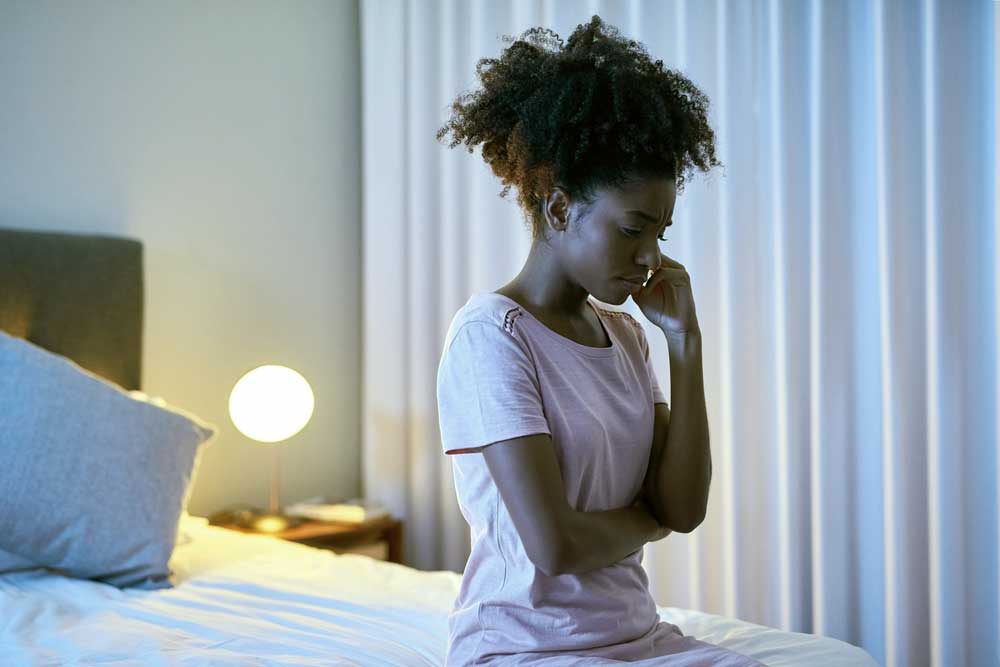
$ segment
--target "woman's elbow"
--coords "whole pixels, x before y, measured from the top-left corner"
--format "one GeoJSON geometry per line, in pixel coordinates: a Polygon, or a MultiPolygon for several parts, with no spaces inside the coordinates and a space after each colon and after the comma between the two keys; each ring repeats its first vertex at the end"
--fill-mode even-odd
{"type": "Polygon", "coordinates": [[[694,510],[689,507],[680,507],[680,503],[675,503],[664,508],[661,524],[678,533],[689,534],[704,522],[707,514],[707,499],[694,505],[694,510]]]}
{"type": "Polygon", "coordinates": [[[687,528],[686,533],[692,532],[704,522],[707,515],[708,496],[707,491],[698,499],[693,512],[689,516],[685,526],[687,528]]]}
{"type": "Polygon", "coordinates": [[[664,524],[671,528],[675,532],[686,534],[691,533],[703,523],[705,518],[705,514],[703,511],[698,517],[679,520],[675,520],[670,524],[664,524]]]}

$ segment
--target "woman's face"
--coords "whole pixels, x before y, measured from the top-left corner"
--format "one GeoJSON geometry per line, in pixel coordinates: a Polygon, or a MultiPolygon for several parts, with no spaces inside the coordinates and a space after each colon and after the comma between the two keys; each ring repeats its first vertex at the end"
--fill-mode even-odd
{"type": "MultiPolygon", "coordinates": [[[[556,250],[564,273],[574,282],[601,301],[614,304],[623,303],[645,280],[649,271],[659,267],[661,255],[657,237],[671,224],[676,196],[675,182],[669,178],[650,178],[624,187],[599,190],[595,202],[588,208],[569,203],[569,222],[557,231],[550,227],[548,233],[552,247],[556,250]],[[629,285],[624,279],[638,280],[640,285],[629,285]]],[[[553,197],[562,192],[558,190],[550,196],[547,220],[557,220],[550,215],[568,209],[553,205],[553,197]]]]}

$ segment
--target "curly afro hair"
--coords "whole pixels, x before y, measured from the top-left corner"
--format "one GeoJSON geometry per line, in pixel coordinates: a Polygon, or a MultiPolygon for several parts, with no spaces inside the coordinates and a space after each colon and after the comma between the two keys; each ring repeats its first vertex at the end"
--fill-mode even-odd
{"type": "Polygon", "coordinates": [[[652,61],[641,43],[621,37],[619,31],[595,14],[587,25],[579,24],[565,45],[556,33],[542,27],[530,28],[518,39],[504,35],[503,42],[513,42],[498,59],[484,58],[475,67],[483,89],[459,96],[451,105],[452,117],[437,132],[437,141],[452,133],[451,148],[463,142],[472,154],[474,145],[482,143],[482,157],[503,184],[502,198],[515,186],[534,240],[542,231],[541,203],[556,185],[564,189],[570,197],[586,205],[593,203],[597,188],[625,185],[645,177],[674,178],[678,194],[684,190],[685,174],[697,166],[703,173],[722,164],[715,159],[714,133],[707,120],[708,98],[678,71],[665,69],[661,60],[652,61]]]}

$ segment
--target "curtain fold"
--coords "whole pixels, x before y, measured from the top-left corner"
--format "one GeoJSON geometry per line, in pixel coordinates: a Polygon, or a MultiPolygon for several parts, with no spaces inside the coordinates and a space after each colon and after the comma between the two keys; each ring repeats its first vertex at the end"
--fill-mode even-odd
{"type": "MultiPolygon", "coordinates": [[[[696,531],[647,545],[644,560],[657,603],[727,615],[787,630],[822,633],[860,646],[887,667],[1000,665],[998,461],[998,354],[997,144],[1000,2],[978,1],[737,1],[527,2],[362,0],[364,207],[363,228],[363,481],[365,494],[380,499],[406,520],[406,556],[412,567],[463,571],[471,540],[455,496],[450,460],[441,453],[435,401],[436,371],[450,318],[473,292],[496,290],[519,272],[531,243],[512,191],[507,200],[479,155],[435,141],[452,99],[478,87],[474,64],[508,46],[499,39],[542,24],[565,38],[596,13],[704,90],[723,168],[695,176],[680,197],[662,250],[688,267],[703,334],[705,383],[715,471],[707,519],[696,531]]],[[[669,389],[668,348],[658,329],[646,327],[659,380],[669,389]]],[[[645,320],[630,300],[620,307],[645,320]]]]}

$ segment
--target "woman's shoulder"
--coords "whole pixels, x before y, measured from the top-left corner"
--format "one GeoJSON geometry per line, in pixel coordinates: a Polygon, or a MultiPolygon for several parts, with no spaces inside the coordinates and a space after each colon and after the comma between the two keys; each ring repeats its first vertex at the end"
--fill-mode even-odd
{"type": "Polygon", "coordinates": [[[475,322],[491,325],[513,336],[516,331],[516,321],[523,312],[517,303],[508,297],[496,292],[479,292],[472,295],[460,309],[453,316],[449,332],[449,338],[460,330],[464,325],[475,322]]]}
{"type": "Polygon", "coordinates": [[[475,294],[457,311],[453,317],[444,342],[443,356],[460,359],[466,357],[473,359],[479,364],[487,364],[491,358],[508,362],[530,358],[531,346],[518,320],[523,313],[517,304],[496,293],[486,292],[475,294]]]}

